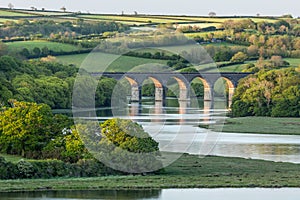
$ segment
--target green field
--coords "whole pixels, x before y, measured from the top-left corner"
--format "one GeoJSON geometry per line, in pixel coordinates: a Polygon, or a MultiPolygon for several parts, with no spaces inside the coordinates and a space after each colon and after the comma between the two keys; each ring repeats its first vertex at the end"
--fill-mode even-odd
{"type": "Polygon", "coordinates": [[[12,11],[4,10],[0,10],[0,17],[6,16],[11,17],[15,17],[30,16],[34,16],[34,15],[27,13],[23,13],[12,11]]]}
{"type": "Polygon", "coordinates": [[[152,23],[175,23],[186,22],[190,22],[192,21],[177,19],[169,19],[156,17],[146,16],[139,16],[131,15],[133,16],[123,15],[125,16],[119,15],[78,15],[78,17],[87,18],[100,19],[105,20],[122,21],[133,22],[152,23]]]}
{"type": "Polygon", "coordinates": [[[9,21],[17,22],[17,20],[10,19],[4,18],[0,18],[0,23],[3,23],[9,21]]]}
{"type": "Polygon", "coordinates": [[[296,67],[300,66],[300,58],[285,58],[284,60],[290,63],[290,65],[296,67]]]}
{"type": "MultiPolygon", "coordinates": [[[[224,67],[211,69],[207,70],[209,72],[242,72],[245,68],[246,70],[246,64],[252,63],[254,64],[258,61],[247,61],[243,64],[237,64],[224,67]]],[[[300,59],[296,58],[284,58],[284,60],[290,63],[290,66],[295,67],[296,67],[300,66],[300,59]]]]}
{"type": "Polygon", "coordinates": [[[141,58],[128,56],[121,56],[121,57],[117,55],[97,52],[98,53],[83,54],[60,56],[57,57],[58,61],[59,61],[65,64],[73,64],[79,67],[81,66],[85,69],[90,72],[101,72],[105,70],[105,71],[114,72],[126,72],[133,69],[134,67],[145,64],[153,63],[157,63],[165,65],[167,64],[167,60],[161,60],[141,58]],[[106,67],[109,66],[109,68],[106,67]]]}
{"type": "MultiPolygon", "coordinates": [[[[177,24],[180,26],[198,26],[202,28],[205,28],[211,26],[221,27],[221,25],[224,21],[229,20],[234,20],[249,19],[247,18],[234,18],[230,17],[226,18],[218,18],[198,17],[176,16],[170,16],[140,15],[136,15],[138,16],[132,15],[91,15],[81,14],[83,15],[78,15],[78,17],[87,19],[104,20],[110,20],[123,23],[123,22],[127,24],[134,24],[138,25],[152,23],[159,23],[157,24],[166,23],[170,23],[177,24]]],[[[250,18],[255,22],[266,21],[270,22],[274,22],[278,21],[276,19],[260,18],[250,18]]]]}
{"type": "Polygon", "coordinates": [[[58,12],[52,11],[33,11],[21,10],[23,11],[18,11],[26,14],[37,15],[50,16],[54,16],[69,15],[73,14],[75,13],[65,12],[60,12],[56,11],[58,12]]]}
{"type": "Polygon", "coordinates": [[[23,48],[27,48],[28,50],[32,50],[36,47],[40,48],[41,50],[43,47],[47,47],[50,50],[57,52],[63,51],[64,52],[68,52],[75,51],[83,49],[82,48],[69,44],[56,43],[56,42],[41,41],[37,40],[38,41],[28,41],[14,42],[6,43],[8,46],[9,50],[22,50],[23,48]]]}
{"type": "Polygon", "coordinates": [[[208,156],[204,158],[199,158],[199,156],[195,156],[184,154],[181,158],[169,166],[165,168],[164,172],[157,175],[149,175],[143,176],[139,175],[119,176],[108,176],[88,178],[69,178],[47,179],[34,179],[12,180],[0,180],[0,192],[33,191],[42,190],[97,190],[120,189],[151,189],[174,188],[203,188],[232,187],[236,188],[247,187],[267,187],[271,188],[286,187],[299,187],[300,183],[300,165],[296,164],[237,158],[228,158],[208,156]]]}
{"type": "Polygon", "coordinates": [[[219,126],[223,126],[223,132],[238,133],[248,133],[265,134],[269,134],[292,135],[300,135],[300,118],[281,118],[261,117],[245,117],[241,118],[230,118],[226,119],[224,126],[222,124],[218,126],[218,125],[215,125],[216,128],[220,128],[219,126]]]}
{"type": "MultiPolygon", "coordinates": [[[[249,19],[249,18],[243,17],[236,18],[230,17],[215,17],[211,18],[207,17],[203,17],[199,16],[200,17],[190,16],[163,16],[163,18],[168,19],[179,20],[177,19],[189,21],[191,20],[192,21],[212,22],[217,23],[222,23],[227,20],[236,20],[249,19]]],[[[271,19],[262,17],[260,18],[250,18],[252,20],[255,22],[267,21],[268,22],[275,22],[279,20],[275,19],[271,19]]],[[[162,17],[160,16],[152,16],[155,17],[162,17]]]]}

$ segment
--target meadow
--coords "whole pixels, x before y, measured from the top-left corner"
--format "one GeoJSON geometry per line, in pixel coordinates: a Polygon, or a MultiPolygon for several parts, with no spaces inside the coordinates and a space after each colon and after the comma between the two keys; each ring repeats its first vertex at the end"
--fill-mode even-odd
{"type": "Polygon", "coordinates": [[[300,58],[285,58],[284,60],[290,63],[291,66],[295,67],[299,67],[300,65],[300,58]]]}
{"type": "Polygon", "coordinates": [[[18,12],[14,11],[2,10],[0,8],[0,17],[7,17],[5,16],[10,17],[17,17],[30,16],[34,16],[33,14],[27,13],[18,12]]]}
{"type": "Polygon", "coordinates": [[[57,12],[53,11],[37,11],[31,10],[33,11],[27,10],[22,10],[24,11],[19,11],[19,12],[27,14],[35,15],[50,16],[59,16],[63,15],[63,16],[67,15],[71,15],[75,13],[69,12],[61,12],[55,11],[57,12]]]}
{"type": "Polygon", "coordinates": [[[33,179],[11,180],[0,180],[0,192],[32,191],[43,190],[81,190],[130,189],[151,189],[174,188],[200,188],[235,187],[239,188],[244,187],[267,187],[271,188],[286,187],[299,187],[300,181],[300,165],[296,164],[237,158],[229,158],[209,156],[200,159],[200,156],[183,154],[179,159],[172,164],[168,166],[159,174],[142,176],[140,175],[116,176],[107,176],[87,178],[67,178],[45,179],[33,179]]]}
{"type": "Polygon", "coordinates": [[[46,47],[50,50],[57,52],[69,52],[81,50],[83,48],[74,45],[68,44],[59,43],[40,40],[36,40],[32,41],[10,42],[5,44],[8,45],[8,49],[11,50],[23,50],[21,49],[26,48],[30,51],[32,51],[36,47],[41,49],[45,47],[46,47]]]}
{"type": "Polygon", "coordinates": [[[172,23],[187,22],[191,22],[187,20],[185,20],[183,21],[179,19],[162,19],[157,17],[145,16],[126,15],[78,15],[78,17],[87,18],[99,19],[106,20],[121,21],[134,22],[153,23],[172,23]]]}
{"type": "MultiPolygon", "coordinates": [[[[210,72],[242,72],[245,68],[246,70],[246,64],[250,64],[251,63],[255,64],[258,62],[256,61],[246,61],[242,64],[238,64],[230,65],[225,67],[217,68],[208,69],[207,71],[210,72]]],[[[289,62],[291,67],[299,67],[300,65],[300,59],[298,58],[284,58],[285,61],[289,62]]],[[[203,67],[204,66],[199,66],[198,69],[202,69],[203,67]]],[[[227,62],[220,62],[223,63],[229,63],[227,62]]],[[[217,63],[215,64],[219,64],[221,63],[217,63]]]]}
{"type": "Polygon", "coordinates": [[[127,56],[121,56],[112,54],[97,52],[94,53],[86,54],[69,55],[63,56],[57,56],[58,61],[65,64],[73,64],[77,66],[78,67],[82,67],[88,71],[91,72],[101,72],[105,70],[107,72],[126,72],[131,70],[135,67],[140,65],[152,63],[156,63],[165,65],[167,64],[167,60],[162,60],[142,58],[127,56]]]}
{"type": "Polygon", "coordinates": [[[213,127],[217,128],[221,128],[218,126],[223,126],[223,132],[238,133],[248,133],[265,134],[269,134],[292,135],[300,135],[300,129],[299,131],[300,123],[300,118],[281,118],[261,117],[245,117],[241,118],[230,118],[226,119],[224,126],[222,125],[217,125],[213,127]]]}
{"type": "MultiPolygon", "coordinates": [[[[222,23],[227,20],[234,20],[249,19],[253,20],[255,22],[267,21],[268,22],[275,22],[278,20],[276,19],[272,19],[264,17],[259,18],[255,18],[239,17],[206,17],[198,16],[200,17],[194,16],[163,16],[164,19],[182,20],[191,21],[211,22],[212,23],[222,23]]],[[[155,17],[161,17],[159,16],[152,16],[155,17]]]]}

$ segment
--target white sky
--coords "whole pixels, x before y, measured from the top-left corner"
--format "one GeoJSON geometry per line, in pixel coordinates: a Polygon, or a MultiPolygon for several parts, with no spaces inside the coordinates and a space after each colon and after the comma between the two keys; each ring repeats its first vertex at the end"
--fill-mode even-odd
{"type": "Polygon", "coordinates": [[[206,15],[211,11],[215,12],[219,15],[255,15],[259,13],[262,15],[274,15],[279,16],[285,14],[291,14],[295,17],[300,16],[300,0],[250,0],[247,1],[243,0],[207,0],[203,1],[191,0],[119,0],[82,0],[84,1],[76,0],[0,0],[0,7],[7,7],[8,3],[12,3],[17,8],[24,8],[28,9],[32,6],[39,8],[43,7],[49,10],[58,10],[64,5],[69,11],[78,11],[96,13],[115,13],[119,14],[123,11],[127,14],[131,14],[135,11],[144,14],[161,14],[206,15]]]}

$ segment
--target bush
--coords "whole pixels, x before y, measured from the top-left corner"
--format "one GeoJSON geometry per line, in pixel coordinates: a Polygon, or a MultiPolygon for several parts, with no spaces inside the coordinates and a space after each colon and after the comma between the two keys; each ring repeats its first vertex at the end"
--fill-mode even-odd
{"type": "Polygon", "coordinates": [[[119,172],[107,167],[100,162],[94,159],[84,159],[72,164],[57,160],[39,160],[29,161],[21,160],[17,163],[7,162],[4,158],[0,157],[0,179],[13,179],[36,178],[46,178],[69,177],[94,177],[108,175],[119,175],[124,173],[119,172]]]}
{"type": "Polygon", "coordinates": [[[18,179],[19,178],[32,178],[34,175],[34,166],[29,162],[22,160],[21,160],[17,163],[17,167],[19,175],[18,179]]]}
{"type": "Polygon", "coordinates": [[[11,162],[7,162],[3,157],[0,157],[0,179],[12,179],[17,178],[17,175],[18,171],[16,165],[12,164],[11,162]]]}

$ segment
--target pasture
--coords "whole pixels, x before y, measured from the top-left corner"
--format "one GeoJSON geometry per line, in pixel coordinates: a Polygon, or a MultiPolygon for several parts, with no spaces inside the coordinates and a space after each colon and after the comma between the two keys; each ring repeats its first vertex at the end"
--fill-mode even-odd
{"type": "Polygon", "coordinates": [[[55,42],[43,41],[37,40],[35,41],[29,41],[13,42],[5,43],[8,45],[8,49],[12,51],[15,50],[23,50],[21,49],[26,48],[30,51],[31,51],[36,47],[41,49],[45,47],[46,47],[50,50],[57,52],[62,52],[60,51],[66,52],[77,51],[83,49],[79,47],[74,45],[68,44],[59,43],[55,42]]]}
{"type": "Polygon", "coordinates": [[[291,66],[296,67],[300,66],[300,58],[285,58],[284,60],[290,63],[291,66]]]}
{"type": "Polygon", "coordinates": [[[150,59],[142,58],[127,56],[122,56],[118,55],[99,52],[93,52],[95,53],[85,54],[70,55],[62,56],[57,56],[58,61],[64,64],[73,64],[77,66],[78,67],[82,67],[88,71],[91,72],[100,72],[104,71],[109,72],[126,72],[132,70],[137,66],[146,64],[155,63],[159,64],[166,65],[168,61],[166,60],[150,59]]]}
{"type": "Polygon", "coordinates": [[[10,17],[19,17],[34,16],[33,14],[18,12],[11,10],[13,11],[5,10],[0,9],[0,17],[7,17],[5,16],[10,17]]]}
{"type": "MultiPolygon", "coordinates": [[[[235,20],[250,19],[257,23],[258,22],[264,21],[271,22],[276,22],[277,20],[278,19],[273,19],[265,17],[254,18],[240,17],[215,17],[191,16],[163,16],[164,19],[177,20],[194,21],[208,22],[215,23],[222,23],[227,20],[235,20]]],[[[162,16],[154,16],[152,17],[162,18],[162,16]]]]}

